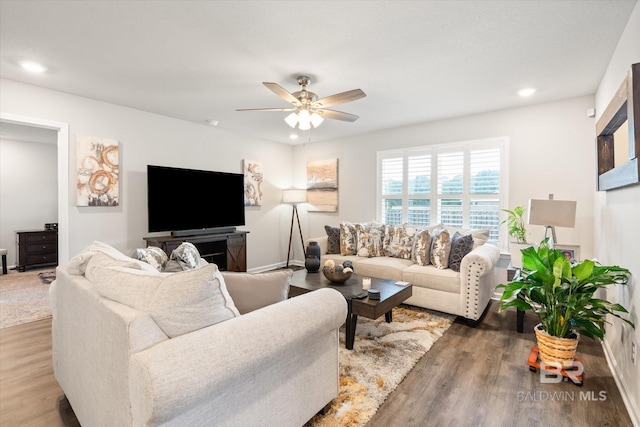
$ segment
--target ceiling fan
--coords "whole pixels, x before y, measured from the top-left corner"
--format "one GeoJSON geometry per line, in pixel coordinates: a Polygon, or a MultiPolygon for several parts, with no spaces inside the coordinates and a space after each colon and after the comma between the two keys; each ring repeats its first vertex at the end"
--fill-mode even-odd
{"type": "Polygon", "coordinates": [[[367,95],[360,89],[356,89],[328,96],[321,99],[314,93],[307,90],[310,80],[309,76],[299,76],[297,81],[301,88],[299,91],[291,93],[276,83],[268,82],[262,82],[265,86],[286,101],[292,104],[293,107],[287,108],[269,108],[247,109],[238,109],[235,111],[289,111],[293,112],[284,119],[293,128],[297,127],[302,130],[308,130],[312,127],[317,128],[325,118],[351,122],[356,121],[359,117],[353,114],[327,109],[327,107],[338,105],[357,100],[367,95]]]}

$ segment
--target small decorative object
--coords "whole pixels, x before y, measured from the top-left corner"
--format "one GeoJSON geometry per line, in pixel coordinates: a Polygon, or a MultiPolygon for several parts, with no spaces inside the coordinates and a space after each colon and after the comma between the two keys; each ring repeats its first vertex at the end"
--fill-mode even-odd
{"type": "Polygon", "coordinates": [[[317,242],[311,241],[308,245],[306,252],[305,267],[309,273],[315,273],[319,271],[320,263],[320,247],[317,242]]]}
{"type": "Polygon", "coordinates": [[[362,283],[363,289],[369,289],[371,285],[371,278],[369,277],[363,277],[362,279],[362,283]]]}
{"type": "Polygon", "coordinates": [[[350,267],[346,267],[343,265],[338,265],[332,260],[327,260],[322,270],[326,278],[332,282],[340,284],[346,282],[350,278],[353,273],[353,269],[350,267]]]}
{"type": "Polygon", "coordinates": [[[375,289],[369,289],[368,292],[368,298],[371,300],[380,300],[380,291],[375,289]]]}
{"type": "Polygon", "coordinates": [[[545,238],[540,244],[537,250],[532,246],[522,250],[523,267],[515,276],[513,282],[496,286],[503,289],[501,311],[513,306],[523,311],[532,310],[537,314],[540,322],[535,328],[539,351],[540,361],[551,364],[560,364],[565,367],[572,365],[580,335],[595,338],[603,339],[606,331],[607,315],[616,316],[634,328],[634,324],[619,315],[628,312],[623,306],[595,297],[597,291],[609,285],[629,283],[629,270],[618,266],[603,266],[592,260],[586,260],[572,264],[561,251],[549,247],[549,238],[545,238]]]}

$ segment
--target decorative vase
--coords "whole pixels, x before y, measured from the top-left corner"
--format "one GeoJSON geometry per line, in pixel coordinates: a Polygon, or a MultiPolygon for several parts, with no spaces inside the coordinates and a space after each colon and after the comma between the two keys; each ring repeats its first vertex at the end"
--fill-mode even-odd
{"type": "Polygon", "coordinates": [[[574,332],[575,338],[561,338],[549,335],[544,329],[542,324],[539,324],[534,327],[539,350],[539,356],[540,360],[551,365],[559,363],[564,368],[572,368],[580,336],[578,333],[574,332]]]}
{"type": "Polygon", "coordinates": [[[307,247],[306,252],[305,267],[309,273],[314,273],[319,271],[320,263],[320,247],[316,241],[311,241],[307,247]]]}

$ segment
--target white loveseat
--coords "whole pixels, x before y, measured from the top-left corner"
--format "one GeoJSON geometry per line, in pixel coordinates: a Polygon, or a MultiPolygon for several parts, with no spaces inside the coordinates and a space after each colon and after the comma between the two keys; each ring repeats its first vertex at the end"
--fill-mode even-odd
{"type": "Polygon", "coordinates": [[[346,300],[337,291],[326,289],[287,300],[290,271],[251,275],[246,273],[219,273],[213,264],[193,271],[169,274],[154,272],[140,262],[116,253],[94,255],[101,251],[88,251],[95,254],[76,257],[68,264],[57,268],[57,277],[50,290],[53,319],[52,329],[54,374],[83,427],[102,426],[301,426],[338,394],[338,329],[346,317],[346,300]],[[211,271],[207,288],[218,286],[212,298],[194,299],[194,276],[211,271]],[[206,303],[218,304],[218,315],[229,319],[201,328],[199,322],[211,320],[206,303]],[[183,329],[194,321],[197,329],[188,333],[183,329]],[[131,300],[131,305],[118,302],[124,298],[131,300]],[[165,281],[170,281],[171,289],[167,289],[165,281]],[[189,313],[189,303],[196,307],[189,313]],[[159,301],[169,296],[171,301],[159,301]]]}
{"type": "MultiPolygon", "coordinates": [[[[463,232],[473,233],[476,243],[471,251],[462,258],[459,272],[446,268],[441,269],[431,265],[418,265],[413,260],[389,256],[378,256],[366,257],[355,255],[328,254],[328,236],[313,237],[309,240],[317,242],[321,249],[321,264],[330,259],[340,264],[346,261],[352,261],[354,272],[359,275],[383,279],[408,282],[413,285],[412,296],[404,303],[416,306],[439,311],[464,317],[469,325],[476,326],[487,307],[493,294],[493,289],[496,284],[494,278],[494,267],[500,256],[499,247],[486,242],[489,232],[475,232],[459,230],[463,232]]],[[[452,236],[457,229],[448,228],[452,236]]]]}

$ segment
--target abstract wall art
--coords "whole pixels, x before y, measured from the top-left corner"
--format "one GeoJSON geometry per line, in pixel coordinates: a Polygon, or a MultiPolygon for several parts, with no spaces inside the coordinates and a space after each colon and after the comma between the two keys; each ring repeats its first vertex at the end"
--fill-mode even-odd
{"type": "Polygon", "coordinates": [[[331,160],[308,161],[307,166],[307,193],[308,211],[325,212],[337,212],[338,208],[338,159],[329,159],[331,160]]]}
{"type": "Polygon", "coordinates": [[[119,206],[119,144],[117,140],[93,136],[77,135],[76,139],[77,151],[77,206],[119,206]]]}
{"type": "Polygon", "coordinates": [[[262,170],[262,166],[261,162],[245,159],[243,162],[244,186],[245,190],[244,203],[245,206],[261,206],[263,197],[262,188],[263,177],[262,170]]]}

